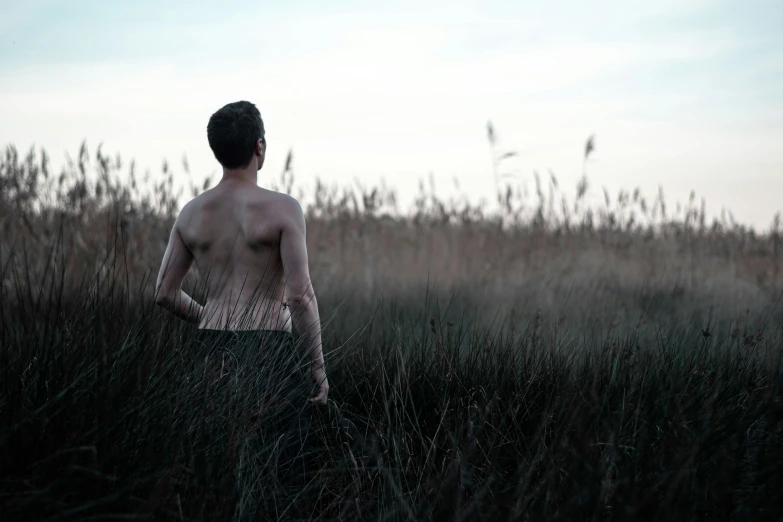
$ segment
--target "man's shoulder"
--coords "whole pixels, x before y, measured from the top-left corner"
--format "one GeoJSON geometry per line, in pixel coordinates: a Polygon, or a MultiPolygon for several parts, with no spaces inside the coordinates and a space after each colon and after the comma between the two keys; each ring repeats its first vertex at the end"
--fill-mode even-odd
{"type": "Polygon", "coordinates": [[[289,194],[272,191],[268,191],[268,192],[275,203],[280,206],[281,210],[298,215],[303,213],[302,207],[298,200],[289,194]]]}
{"type": "Polygon", "coordinates": [[[193,215],[202,205],[205,199],[206,195],[208,191],[205,191],[186,202],[180,210],[178,220],[182,221],[181,220],[193,215]]]}
{"type": "Polygon", "coordinates": [[[198,205],[198,201],[197,201],[200,196],[197,196],[186,202],[180,210],[178,216],[176,220],[181,222],[184,219],[188,218],[194,211],[194,207],[198,205]]]}
{"type": "MultiPolygon", "coordinates": [[[[299,218],[303,217],[303,209],[298,200],[291,195],[257,187],[245,189],[242,199],[252,201],[261,208],[273,209],[275,214],[299,218]]],[[[194,197],[183,206],[179,214],[181,221],[198,214],[201,210],[211,207],[213,203],[226,202],[226,195],[230,200],[237,195],[225,194],[216,194],[210,189],[194,197]]]]}

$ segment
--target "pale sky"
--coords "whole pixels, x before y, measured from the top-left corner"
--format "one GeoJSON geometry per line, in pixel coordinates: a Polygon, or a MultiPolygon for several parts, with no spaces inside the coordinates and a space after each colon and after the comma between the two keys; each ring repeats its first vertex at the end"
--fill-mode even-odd
{"type": "Polygon", "coordinates": [[[471,198],[492,197],[492,167],[486,135],[486,120],[493,120],[502,147],[521,152],[511,167],[520,170],[518,183],[532,183],[532,172],[552,170],[571,192],[581,174],[584,143],[589,134],[596,134],[596,151],[587,169],[595,200],[603,185],[612,192],[639,187],[651,197],[662,184],[670,207],[694,190],[714,215],[727,206],[739,221],[766,229],[783,202],[783,2],[777,0],[708,1],[690,0],[505,2],[489,0],[263,2],[107,1],[0,0],[0,142],[26,150],[33,144],[45,147],[57,165],[86,138],[91,151],[102,141],[104,152],[119,153],[157,174],[165,157],[183,177],[180,160],[186,154],[197,182],[220,170],[205,139],[208,117],[223,104],[245,98],[259,106],[267,128],[268,160],[261,176],[279,176],[288,149],[293,147],[297,180],[308,185],[317,177],[343,186],[358,180],[370,186],[382,178],[406,200],[431,173],[444,194],[451,193],[455,177],[471,198]]]}

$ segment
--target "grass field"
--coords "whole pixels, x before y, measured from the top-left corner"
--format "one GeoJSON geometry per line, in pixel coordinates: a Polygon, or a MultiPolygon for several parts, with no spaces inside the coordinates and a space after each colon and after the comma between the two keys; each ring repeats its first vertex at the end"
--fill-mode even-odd
{"type": "MultiPolygon", "coordinates": [[[[333,520],[630,520],[777,520],[783,512],[783,338],[778,225],[761,235],[726,218],[710,223],[695,198],[673,213],[660,193],[650,202],[636,191],[606,197],[604,206],[588,209],[581,196],[567,202],[552,175],[546,182],[536,177],[536,194],[531,201],[514,188],[499,192],[498,205],[472,205],[464,200],[442,201],[425,187],[411,212],[396,210],[394,193],[384,188],[343,190],[321,186],[305,197],[312,273],[324,324],[325,354],[331,387],[329,408],[314,411],[311,430],[311,489],[295,504],[305,518],[333,520]]],[[[253,400],[267,392],[264,380],[228,380],[214,374],[190,343],[194,330],[152,305],[152,285],[178,205],[170,167],[146,182],[123,172],[121,159],[83,150],[61,173],[50,173],[47,155],[33,151],[24,158],[9,146],[0,164],[0,510],[1,520],[258,520],[292,513],[273,497],[269,467],[276,448],[254,440],[253,400]]],[[[184,285],[198,297],[199,273],[191,274],[184,285]]],[[[291,191],[293,173],[288,168],[276,185],[291,191]]]]}

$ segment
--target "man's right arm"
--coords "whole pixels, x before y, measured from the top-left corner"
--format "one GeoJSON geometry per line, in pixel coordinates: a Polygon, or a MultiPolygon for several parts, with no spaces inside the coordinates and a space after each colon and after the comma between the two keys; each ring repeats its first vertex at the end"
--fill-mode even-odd
{"type": "Polygon", "coordinates": [[[316,296],[310,279],[306,243],[306,235],[304,215],[298,202],[292,198],[288,202],[290,209],[286,213],[281,234],[280,249],[286,296],[290,309],[294,328],[306,339],[309,357],[311,362],[310,372],[311,378],[319,385],[319,392],[311,401],[326,405],[328,386],[322,349],[321,328],[316,296]]]}

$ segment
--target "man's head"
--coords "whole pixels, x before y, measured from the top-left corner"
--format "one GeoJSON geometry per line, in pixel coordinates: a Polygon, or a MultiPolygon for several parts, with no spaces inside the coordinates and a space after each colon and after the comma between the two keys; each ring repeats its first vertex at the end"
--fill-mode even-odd
{"type": "Polygon", "coordinates": [[[264,125],[259,111],[254,104],[246,101],[239,101],[226,105],[213,114],[208,122],[207,131],[209,144],[216,158],[225,169],[234,169],[248,167],[254,160],[259,171],[264,161],[266,145],[264,125]]]}

